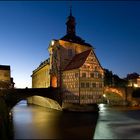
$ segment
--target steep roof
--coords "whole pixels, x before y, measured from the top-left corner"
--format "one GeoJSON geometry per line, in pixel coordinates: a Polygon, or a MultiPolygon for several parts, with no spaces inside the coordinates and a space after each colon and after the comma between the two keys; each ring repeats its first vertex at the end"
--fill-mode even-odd
{"type": "Polygon", "coordinates": [[[74,35],[67,34],[61,38],[60,39],[62,40],[71,42],[79,44],[84,45],[91,47],[93,46],[91,45],[90,44],[85,42],[83,39],[78,36],[74,35]]]}
{"type": "MultiPolygon", "coordinates": [[[[45,66],[50,64],[50,58],[46,59],[45,61],[41,62],[39,66],[32,72],[35,73],[45,66]]],[[[31,76],[32,76],[32,75],[31,74],[31,76]]]]}
{"type": "Polygon", "coordinates": [[[86,51],[85,51],[74,56],[67,66],[65,67],[64,72],[66,70],[70,70],[80,68],[85,62],[87,58],[91,51],[91,49],[86,51]]]}

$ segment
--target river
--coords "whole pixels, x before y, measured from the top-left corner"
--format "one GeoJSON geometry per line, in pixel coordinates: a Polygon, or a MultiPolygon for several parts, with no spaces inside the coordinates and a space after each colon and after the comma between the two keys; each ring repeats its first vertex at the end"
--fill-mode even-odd
{"type": "Polygon", "coordinates": [[[93,113],[85,113],[67,112],[63,112],[34,105],[30,105],[28,106],[24,100],[17,105],[12,109],[13,118],[14,138],[17,139],[122,139],[126,138],[127,139],[131,139],[140,138],[140,110],[137,110],[133,108],[119,107],[109,107],[106,105],[99,105],[100,109],[99,114],[93,113]]]}

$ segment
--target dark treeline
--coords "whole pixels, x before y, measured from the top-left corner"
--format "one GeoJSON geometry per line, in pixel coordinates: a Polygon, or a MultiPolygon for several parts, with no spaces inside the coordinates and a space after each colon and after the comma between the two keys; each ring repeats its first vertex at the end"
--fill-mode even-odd
{"type": "Polygon", "coordinates": [[[128,82],[129,81],[125,78],[123,79],[118,76],[119,75],[113,74],[113,72],[107,69],[104,69],[104,85],[107,86],[122,87],[123,87],[127,86],[128,82]]]}

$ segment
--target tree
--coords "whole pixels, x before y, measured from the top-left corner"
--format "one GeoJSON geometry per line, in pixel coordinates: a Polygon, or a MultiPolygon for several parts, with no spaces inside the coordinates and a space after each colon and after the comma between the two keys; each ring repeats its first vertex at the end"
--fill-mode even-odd
{"type": "Polygon", "coordinates": [[[123,87],[125,87],[127,84],[127,80],[125,79],[120,78],[118,75],[112,73],[112,71],[107,70],[109,69],[104,69],[104,85],[107,86],[123,87]]]}
{"type": "Polygon", "coordinates": [[[109,69],[104,69],[104,85],[107,86],[111,86],[112,84],[112,78],[113,76],[112,71],[107,70],[109,69]]]}

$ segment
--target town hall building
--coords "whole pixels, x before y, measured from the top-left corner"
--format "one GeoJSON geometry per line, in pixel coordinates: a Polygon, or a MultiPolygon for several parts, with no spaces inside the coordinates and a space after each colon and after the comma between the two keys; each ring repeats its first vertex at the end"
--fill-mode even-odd
{"type": "Polygon", "coordinates": [[[61,38],[57,40],[51,40],[48,49],[50,57],[40,64],[38,68],[33,71],[32,76],[32,88],[41,88],[56,87],[60,87],[62,92],[63,92],[63,102],[67,103],[82,104],[90,104],[99,103],[103,94],[104,82],[104,71],[94,51],[94,50],[93,46],[88,43],[86,43],[83,39],[76,35],[76,24],[75,19],[72,14],[71,10],[70,9],[70,14],[68,17],[66,24],[67,29],[66,30],[66,35],[61,38]]]}

